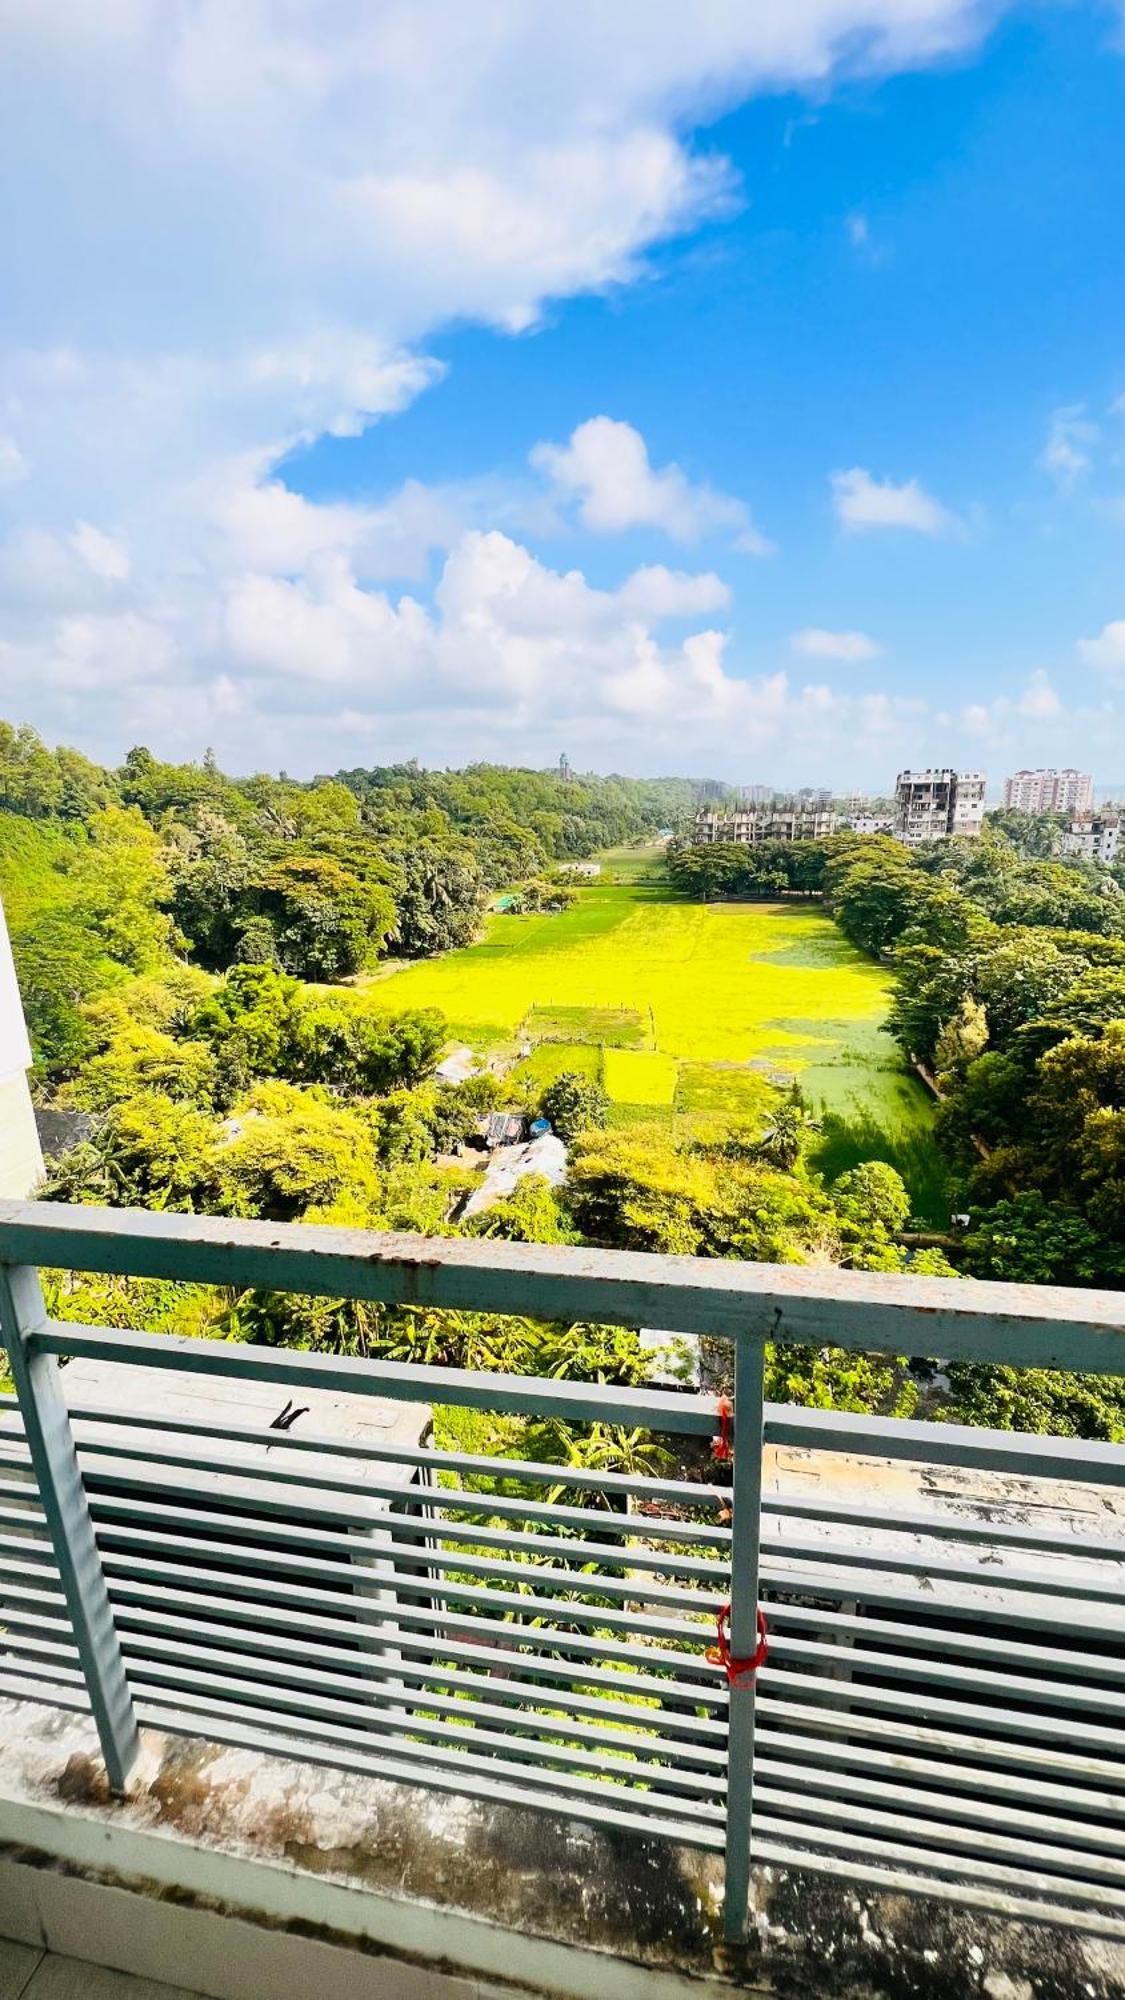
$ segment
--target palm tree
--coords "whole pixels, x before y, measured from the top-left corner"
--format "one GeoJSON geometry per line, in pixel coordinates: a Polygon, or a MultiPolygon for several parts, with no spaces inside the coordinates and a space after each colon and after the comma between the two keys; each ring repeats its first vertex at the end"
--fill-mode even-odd
{"type": "Polygon", "coordinates": [[[780,1170],[788,1172],[793,1170],[800,1158],[806,1122],[804,1111],[794,1097],[788,1097],[778,1105],[756,1147],[758,1156],[780,1170]]]}

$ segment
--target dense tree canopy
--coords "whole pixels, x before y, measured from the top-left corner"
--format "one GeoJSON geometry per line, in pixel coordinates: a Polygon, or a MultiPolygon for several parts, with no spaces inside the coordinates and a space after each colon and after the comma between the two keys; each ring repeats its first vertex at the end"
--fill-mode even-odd
{"type": "MultiPolygon", "coordinates": [[[[598,1083],[574,1070],[540,1086],[485,1068],[455,1086],[435,1079],[448,1025],[433,1011],[388,1012],[365,974],[382,955],[421,956],[472,941],[491,893],[502,887],[549,906],[557,863],[685,821],[700,787],[479,767],[437,774],[402,765],[297,783],[284,777],[227,778],[213,762],[172,766],[137,748],[114,773],[0,725],[0,822],[19,826],[12,938],[42,1075],[57,1105],[90,1113],[92,1135],[53,1168],[56,1198],[444,1232],[896,1271],[966,1275],[1083,1284],[1125,1284],[1125,896],[1111,871],[1057,858],[1053,839],[997,816],[981,838],[919,850],[845,832],[821,842],[671,847],[668,869],[683,894],[701,897],[821,896],[852,943],[894,967],[892,1026],[906,1058],[925,1065],[943,1094],[938,1123],[968,1222],[958,1240],[920,1231],[895,1168],[870,1158],[829,1180],[809,1163],[813,1128],[799,1093],[763,1087],[755,1116],[711,1139],[648,1121],[623,1124],[598,1083]],[[570,1184],[560,1193],[538,1178],[466,1223],[471,1154],[484,1114],[499,1105],[548,1116],[571,1148],[570,1184]]],[[[642,1379],[645,1361],[619,1328],[513,1329],[481,1315],[427,1314],[248,1295],[207,1306],[190,1288],[117,1290],[106,1280],[105,1310],[138,1320],[291,1341],[642,1379]]],[[[1121,1436],[1125,1410],[1064,1377],[1007,1378],[1003,1371],[952,1370],[943,1410],[953,1416],[1121,1436]]],[[[771,1394],[903,1414],[937,1393],[904,1363],[778,1346],[770,1355],[771,1394]]],[[[587,1438],[566,1448],[628,1453],[628,1441],[587,1438]]]]}

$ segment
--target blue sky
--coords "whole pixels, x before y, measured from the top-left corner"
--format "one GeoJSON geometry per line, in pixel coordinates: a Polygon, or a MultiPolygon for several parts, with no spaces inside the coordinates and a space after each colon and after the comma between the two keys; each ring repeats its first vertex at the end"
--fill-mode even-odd
{"type": "Polygon", "coordinates": [[[436,764],[486,756],[766,781],[886,787],[901,762],[981,763],[995,779],[1021,762],[1078,761],[1107,783],[1125,779],[1125,18],[1110,5],[975,6],[972,0],[796,0],[786,9],[709,0],[690,22],[678,6],[497,1],[485,21],[445,0],[270,0],[238,17],[204,0],[114,0],[73,33],[61,0],[7,11],[0,162],[9,186],[0,414],[0,660],[6,713],[112,759],[140,737],[162,752],[307,771],[408,755],[436,764]]]}

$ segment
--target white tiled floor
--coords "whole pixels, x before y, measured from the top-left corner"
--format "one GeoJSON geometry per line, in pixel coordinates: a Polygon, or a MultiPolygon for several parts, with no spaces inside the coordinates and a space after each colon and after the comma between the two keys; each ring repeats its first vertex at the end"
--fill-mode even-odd
{"type": "Polygon", "coordinates": [[[0,1939],[0,2000],[200,2000],[200,1996],[183,1989],[140,1979],[0,1939]]]}

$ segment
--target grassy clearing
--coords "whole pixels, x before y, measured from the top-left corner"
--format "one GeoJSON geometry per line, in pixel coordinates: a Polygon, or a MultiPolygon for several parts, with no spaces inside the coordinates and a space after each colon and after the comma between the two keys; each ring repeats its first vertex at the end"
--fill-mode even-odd
{"type": "Polygon", "coordinates": [[[602,880],[616,884],[633,884],[647,882],[662,882],[664,877],[665,848],[663,843],[652,843],[639,847],[626,847],[607,850],[599,857],[602,867],[602,880]]]}
{"type": "MultiPolygon", "coordinates": [[[[917,1117],[913,1099],[904,1100],[899,1121],[874,1116],[859,1103],[857,1095],[851,1115],[831,1110],[822,1115],[819,1139],[811,1154],[811,1165],[831,1180],[862,1161],[880,1158],[898,1170],[910,1191],[915,1215],[938,1226],[947,1223],[949,1212],[949,1196],[945,1167],[935,1145],[929,1125],[917,1117]]],[[[899,1080],[905,1085],[911,1080],[904,1077],[899,1080]]]]}
{"type": "Polygon", "coordinates": [[[650,1034],[650,1024],[646,1015],[632,1009],[582,1006],[552,1007],[536,1006],[530,1010],[523,1025],[527,1038],[536,1041],[582,1042],[614,1048],[642,1047],[650,1034]]]}
{"type": "Polygon", "coordinates": [[[602,1078],[602,1049],[595,1045],[546,1041],[534,1048],[529,1056],[521,1060],[512,1073],[515,1081],[539,1091],[565,1073],[576,1073],[595,1081],[602,1078]]]}
{"type": "Polygon", "coordinates": [[[657,1127],[665,1131],[671,1131],[675,1123],[674,1110],[672,1104],[650,1104],[616,1103],[611,1100],[606,1123],[609,1130],[630,1129],[640,1125],[657,1127]]]}
{"type": "Polygon", "coordinates": [[[604,1079],[607,1092],[612,1102],[634,1105],[672,1106],[675,1098],[679,1066],[675,1059],[655,1051],[638,1051],[608,1048],[604,1052],[604,1079]]]}
{"type": "Polygon", "coordinates": [[[675,1125],[677,1133],[703,1142],[720,1140],[733,1126],[758,1132],[764,1129],[775,1098],[772,1086],[762,1072],[749,1068],[729,1065],[684,1062],[680,1064],[675,1102],[675,1125]]]}
{"type": "MultiPolygon", "coordinates": [[[[481,943],[436,959],[415,962],[367,985],[371,1003],[382,1007],[437,1006],[447,1014],[453,1034],[471,1041],[474,1027],[514,1039],[527,1017],[538,1020],[536,1039],[609,1040],[613,1023],[650,1024],[645,1040],[662,1053],[687,1061],[743,1064],[764,1057],[787,1061],[793,1069],[868,1041],[886,1011],[888,982],[885,972],[853,949],[818,908],[788,905],[702,905],[681,900],[661,882],[646,880],[632,884],[596,884],[580,890],[574,907],[558,915],[491,916],[481,943]],[[771,954],[796,944],[816,946],[816,963],[775,963],[771,954]]],[[[859,1068],[867,1069],[870,1049],[861,1047],[859,1068]]],[[[881,1036],[891,1061],[893,1046],[881,1036]]]]}
{"type": "Polygon", "coordinates": [[[889,1158],[903,1170],[919,1213],[939,1213],[940,1166],[930,1135],[933,1108],[922,1086],[902,1071],[897,1048],[881,1028],[890,992],[887,972],[851,947],[819,906],[790,903],[704,905],[682,900],[662,877],[659,849],[603,859],[604,876],[579,890],[575,906],[560,915],[491,916],[481,944],[397,970],[367,985],[370,1002],[382,1008],[435,1005],[448,1016],[452,1034],[488,1054],[533,1040],[542,1076],[557,1074],[543,1044],[568,1051],[563,1067],[580,1068],[573,1050],[585,1044],[592,1061],[603,1053],[615,1124],[643,1119],[711,1136],[726,1122],[754,1122],[763,1111],[768,1083],[799,1080],[814,1115],[823,1120],[822,1163],[830,1174],[852,1163],[852,1156],[889,1158]]]}

